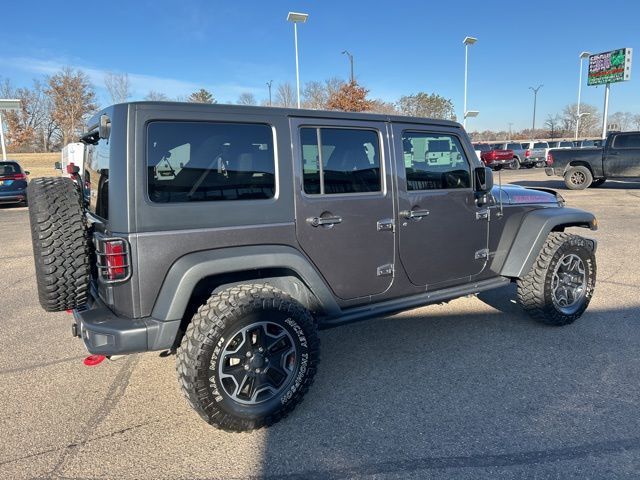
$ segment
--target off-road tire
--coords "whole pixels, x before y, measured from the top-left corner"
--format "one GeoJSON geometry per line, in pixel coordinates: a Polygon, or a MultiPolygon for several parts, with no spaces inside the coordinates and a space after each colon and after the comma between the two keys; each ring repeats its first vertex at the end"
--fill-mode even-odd
{"type": "Polygon", "coordinates": [[[593,180],[590,186],[590,188],[596,188],[601,186],[606,182],[606,178],[597,178],[593,180]]]}
{"type": "Polygon", "coordinates": [[[46,311],[55,312],[78,308],[86,303],[90,284],[90,249],[86,218],[81,203],[80,193],[76,185],[71,179],[59,177],[35,178],[29,182],[27,193],[35,266],[36,279],[40,304],[46,311]]]}
{"type": "Polygon", "coordinates": [[[319,361],[319,341],[316,324],[310,312],[287,294],[271,286],[263,284],[252,284],[235,286],[214,294],[199,308],[188,326],[177,352],[176,367],[181,390],[194,410],[208,423],[223,430],[236,432],[253,430],[272,425],[288,415],[303,398],[313,381],[319,361]],[[287,380],[275,396],[262,403],[243,405],[229,396],[223,385],[218,372],[226,342],[230,342],[237,331],[256,321],[257,315],[261,318],[276,323],[292,335],[298,349],[291,379],[287,380]]]}
{"type": "Polygon", "coordinates": [[[518,302],[531,317],[540,322],[548,325],[559,326],[570,324],[580,317],[587,308],[593,294],[596,278],[596,261],[591,242],[579,236],[566,233],[552,232],[548,237],[530,271],[523,277],[517,280],[517,296],[518,302]],[[554,302],[552,296],[552,281],[554,271],[559,261],[568,254],[574,254],[580,257],[585,267],[585,293],[580,303],[576,305],[576,310],[568,314],[561,311],[554,302]]]}
{"type": "Polygon", "coordinates": [[[586,166],[570,166],[564,174],[564,182],[568,189],[573,190],[583,190],[589,187],[593,181],[593,177],[591,171],[586,166]]]}

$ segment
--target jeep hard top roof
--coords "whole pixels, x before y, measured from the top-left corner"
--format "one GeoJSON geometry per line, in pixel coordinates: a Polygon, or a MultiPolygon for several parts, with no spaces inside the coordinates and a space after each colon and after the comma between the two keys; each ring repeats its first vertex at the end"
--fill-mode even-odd
{"type": "Polygon", "coordinates": [[[386,122],[395,122],[434,125],[458,128],[462,129],[461,124],[450,120],[403,116],[361,112],[352,112],[317,110],[260,106],[252,106],[228,104],[208,104],[187,102],[157,101],[139,101],[116,104],[106,108],[95,114],[88,123],[90,131],[98,125],[101,115],[120,108],[131,108],[136,110],[177,111],[186,112],[191,111],[200,113],[209,112],[213,115],[227,113],[253,115],[268,115],[292,117],[300,117],[345,120],[356,120],[386,122]]]}

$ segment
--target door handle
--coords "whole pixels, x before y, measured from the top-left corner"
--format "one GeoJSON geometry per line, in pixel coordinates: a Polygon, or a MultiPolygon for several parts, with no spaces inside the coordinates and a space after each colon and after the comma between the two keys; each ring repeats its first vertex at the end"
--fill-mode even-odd
{"type": "Polygon", "coordinates": [[[420,220],[421,218],[429,215],[430,211],[426,209],[416,209],[414,210],[409,210],[401,211],[400,214],[401,215],[408,219],[420,220]]]}
{"type": "Polygon", "coordinates": [[[328,217],[309,217],[305,221],[313,227],[324,226],[328,226],[330,227],[334,225],[342,222],[342,217],[338,216],[332,216],[328,217]]]}

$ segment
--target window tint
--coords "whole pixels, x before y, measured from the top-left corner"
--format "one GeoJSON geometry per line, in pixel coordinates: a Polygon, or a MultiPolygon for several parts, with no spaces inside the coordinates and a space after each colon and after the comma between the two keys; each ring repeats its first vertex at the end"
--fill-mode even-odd
{"type": "Polygon", "coordinates": [[[404,159],[408,190],[419,190],[465,188],[469,188],[471,184],[469,170],[469,166],[460,143],[457,137],[450,135],[433,134],[420,132],[404,132],[402,137],[404,154],[404,159]]]}
{"type": "Polygon", "coordinates": [[[559,142],[553,141],[552,142],[548,142],[548,147],[551,148],[555,148],[559,146],[559,142]]]}
{"type": "Polygon", "coordinates": [[[574,145],[573,142],[567,141],[563,141],[559,143],[560,148],[561,147],[567,147],[571,148],[575,146],[574,145]]]}
{"type": "Polygon", "coordinates": [[[514,149],[518,150],[522,148],[522,145],[519,143],[511,143],[507,144],[507,149],[511,149],[514,150],[514,149]]]}
{"type": "Polygon", "coordinates": [[[490,146],[486,144],[474,144],[474,149],[480,151],[484,152],[489,151],[491,150],[490,146]]]}
{"type": "Polygon", "coordinates": [[[275,167],[272,128],[266,125],[194,122],[151,122],[147,131],[147,157],[149,196],[152,201],[164,203],[169,202],[243,200],[272,198],[275,193],[275,167]]]}
{"type": "Polygon", "coordinates": [[[613,145],[614,148],[640,148],[640,134],[622,134],[616,136],[613,145]]]}
{"type": "Polygon", "coordinates": [[[583,140],[581,144],[582,147],[591,147],[595,146],[595,142],[592,140],[583,140]]]}
{"type": "Polygon", "coordinates": [[[371,192],[381,191],[380,148],[377,132],[372,130],[337,128],[314,128],[306,127],[300,129],[303,165],[304,185],[304,191],[309,194],[337,194],[371,192]]]}
{"type": "Polygon", "coordinates": [[[549,146],[547,142],[535,142],[533,148],[549,148],[549,146]]]}
{"type": "Polygon", "coordinates": [[[99,217],[104,219],[108,219],[108,198],[109,176],[110,146],[108,139],[99,139],[96,144],[86,144],[85,149],[84,178],[84,190],[85,200],[89,210],[99,217]]]}

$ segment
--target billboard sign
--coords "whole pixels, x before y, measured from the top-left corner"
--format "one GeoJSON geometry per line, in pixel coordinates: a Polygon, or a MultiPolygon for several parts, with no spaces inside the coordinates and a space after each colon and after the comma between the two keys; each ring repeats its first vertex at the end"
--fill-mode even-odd
{"type": "Polygon", "coordinates": [[[589,86],[620,82],[629,80],[631,75],[632,55],[632,48],[624,48],[607,52],[591,55],[589,57],[588,80],[587,84],[589,86]]]}

